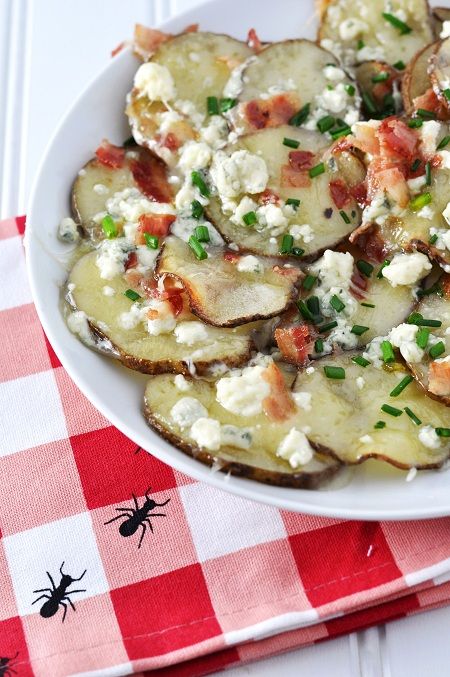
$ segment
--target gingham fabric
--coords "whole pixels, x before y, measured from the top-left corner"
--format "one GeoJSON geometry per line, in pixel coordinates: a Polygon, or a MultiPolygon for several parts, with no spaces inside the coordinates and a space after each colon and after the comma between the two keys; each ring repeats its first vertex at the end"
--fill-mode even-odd
{"type": "Polygon", "coordinates": [[[27,281],[22,240],[24,217],[0,222],[0,433],[0,675],[50,677],[73,675],[123,675],[150,671],[156,675],[197,676],[447,603],[450,595],[450,519],[403,523],[362,523],[297,515],[231,496],[176,472],[137,447],[97,412],[71,382],[43,333],[33,305],[27,281]],[[148,487],[150,499],[164,506],[153,506],[148,514],[153,530],[129,522],[136,508],[133,493],[142,507],[148,487]]]}

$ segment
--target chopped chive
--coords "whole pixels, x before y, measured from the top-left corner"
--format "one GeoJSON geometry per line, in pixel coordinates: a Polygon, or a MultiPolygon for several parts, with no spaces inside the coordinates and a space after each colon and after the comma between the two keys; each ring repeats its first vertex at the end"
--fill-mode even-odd
{"type": "Polygon", "coordinates": [[[386,422],[382,420],[380,420],[374,425],[374,429],[382,429],[386,427],[386,422]]]}
{"type": "Polygon", "coordinates": [[[437,328],[442,326],[442,321],[438,320],[424,318],[420,313],[414,312],[410,314],[407,320],[407,323],[422,327],[433,327],[437,328]]]}
{"type": "Polygon", "coordinates": [[[393,14],[386,12],[382,13],[383,18],[395,28],[398,29],[401,35],[404,35],[412,32],[412,28],[393,14]]]}
{"type": "Polygon", "coordinates": [[[330,84],[327,84],[327,90],[331,91],[334,90],[334,86],[330,84]]]}
{"type": "Polygon", "coordinates": [[[352,218],[355,218],[356,216],[356,211],[354,210],[352,210],[351,214],[352,218]]]}
{"type": "Polygon", "coordinates": [[[450,135],[447,135],[441,140],[437,147],[437,150],[441,150],[447,146],[450,141],[450,135]]]}
{"type": "Polygon", "coordinates": [[[410,315],[407,319],[407,323],[410,324],[414,324],[419,325],[419,322],[424,318],[421,314],[417,312],[414,312],[410,314],[410,315]]]}
{"type": "Polygon", "coordinates": [[[399,396],[408,385],[414,380],[412,376],[408,375],[404,377],[390,393],[390,397],[395,397],[399,396]]]}
{"type": "Polygon", "coordinates": [[[372,75],[371,81],[374,83],[384,82],[390,78],[390,73],[385,71],[383,71],[379,73],[373,76],[372,75]]]}
{"type": "Polygon", "coordinates": [[[194,235],[200,243],[201,242],[209,242],[210,240],[209,230],[207,226],[197,226],[194,231],[194,235]]]}
{"type": "Polygon", "coordinates": [[[299,247],[293,247],[291,252],[294,256],[301,257],[305,252],[305,250],[299,247]]]}
{"type": "Polygon", "coordinates": [[[386,363],[389,363],[395,361],[395,356],[392,344],[388,341],[386,340],[382,342],[380,347],[381,349],[383,361],[386,363]]]}
{"type": "Polygon", "coordinates": [[[141,297],[138,293],[131,289],[127,289],[124,293],[125,296],[134,302],[135,302],[142,298],[141,297]]]}
{"type": "Polygon", "coordinates": [[[417,296],[421,297],[424,296],[428,296],[435,293],[442,297],[443,293],[441,286],[437,282],[427,289],[419,289],[417,292],[417,296]]]}
{"type": "Polygon", "coordinates": [[[246,226],[254,225],[257,221],[257,217],[255,212],[254,211],[250,211],[243,215],[242,219],[246,226]]]}
{"type": "Polygon", "coordinates": [[[410,170],[413,172],[415,172],[419,167],[421,163],[421,160],[418,158],[416,158],[412,164],[411,163],[410,170]]]}
{"type": "Polygon", "coordinates": [[[377,112],[377,108],[374,100],[372,96],[369,92],[362,92],[362,99],[364,104],[366,108],[369,113],[373,114],[377,112]]]}
{"type": "Polygon", "coordinates": [[[320,333],[324,333],[338,326],[338,325],[337,321],[332,321],[330,322],[325,324],[317,328],[320,333]]]}
{"type": "Polygon", "coordinates": [[[127,148],[134,147],[136,146],[136,142],[133,136],[129,136],[122,144],[123,147],[127,148]]]}
{"type": "Polygon", "coordinates": [[[412,421],[417,425],[421,425],[422,422],[414,413],[409,407],[405,407],[404,410],[405,412],[412,421]]]}
{"type": "Polygon", "coordinates": [[[314,316],[318,316],[320,313],[320,305],[319,300],[317,296],[312,296],[308,298],[306,302],[308,307],[310,311],[314,316]]]}
{"type": "Polygon", "coordinates": [[[357,50],[364,48],[365,44],[363,40],[361,39],[360,38],[357,42],[357,50]]]}
{"type": "Polygon", "coordinates": [[[302,285],[304,289],[310,291],[313,287],[316,281],[317,281],[317,277],[310,274],[308,274],[303,281],[302,285]]]}
{"type": "Polygon", "coordinates": [[[381,407],[381,410],[386,413],[390,415],[395,417],[399,417],[403,412],[402,410],[398,409],[387,404],[383,404],[381,407]]]}
{"type": "Polygon", "coordinates": [[[282,239],[281,245],[279,250],[280,254],[289,254],[293,251],[292,250],[294,240],[292,235],[288,234],[285,234],[282,239]]]}
{"type": "Polygon", "coordinates": [[[429,238],[429,244],[433,245],[437,242],[438,238],[438,236],[436,233],[429,238]]]}
{"type": "Polygon", "coordinates": [[[324,348],[324,343],[322,339],[318,339],[315,341],[314,348],[316,353],[322,353],[324,348]]]}
{"type": "Polygon", "coordinates": [[[346,224],[350,224],[350,219],[347,214],[344,210],[342,210],[339,212],[341,217],[346,224]]]}
{"type": "Polygon", "coordinates": [[[345,90],[349,96],[354,96],[356,90],[353,84],[348,84],[346,85],[345,86],[345,90]]]}
{"type": "Polygon", "coordinates": [[[220,101],[220,112],[222,113],[226,112],[237,105],[237,99],[233,98],[222,98],[220,101]]]}
{"type": "Polygon", "coordinates": [[[390,260],[386,259],[385,259],[382,264],[377,274],[377,278],[380,279],[384,278],[383,277],[383,272],[382,274],[383,269],[389,265],[390,265],[390,260]]]}
{"type": "Polygon", "coordinates": [[[345,305],[339,297],[336,294],[331,297],[330,302],[331,307],[338,313],[342,311],[345,307],[345,305]]]}
{"type": "Polygon", "coordinates": [[[288,198],[285,203],[288,206],[292,206],[296,211],[300,205],[300,199],[290,198],[288,198]]]}
{"type": "Polygon", "coordinates": [[[416,343],[421,349],[425,349],[428,343],[430,333],[429,329],[425,327],[421,327],[418,331],[416,335],[416,343]]]}
{"type": "Polygon", "coordinates": [[[415,212],[420,210],[424,207],[432,202],[432,197],[430,193],[426,192],[415,197],[410,200],[409,206],[410,210],[415,212]]]}
{"type": "Polygon", "coordinates": [[[331,131],[330,133],[333,140],[335,140],[343,136],[349,135],[351,133],[351,129],[350,126],[346,125],[339,128],[331,131]]]}
{"type": "Polygon", "coordinates": [[[423,120],[420,118],[412,118],[408,120],[408,127],[413,128],[418,128],[422,127],[423,123],[423,120]]]}
{"type": "Polygon", "coordinates": [[[146,244],[149,249],[158,249],[159,243],[159,239],[157,236],[144,232],[144,237],[146,244]]]}
{"type": "Polygon", "coordinates": [[[310,169],[309,170],[309,176],[310,178],[314,178],[324,173],[325,173],[325,166],[323,162],[315,166],[310,169]]]}
{"type": "Polygon", "coordinates": [[[299,147],[300,143],[300,142],[294,139],[288,138],[289,137],[284,137],[283,140],[283,145],[288,147],[296,149],[299,147]]]}
{"type": "Polygon", "coordinates": [[[219,102],[217,97],[213,96],[208,96],[207,99],[207,112],[210,116],[219,114],[219,102]]]}
{"type": "Polygon", "coordinates": [[[310,111],[310,103],[306,103],[296,114],[289,119],[289,124],[293,126],[299,126],[305,122],[309,115],[310,111]]]}
{"type": "Polygon", "coordinates": [[[111,216],[108,214],[101,220],[102,229],[108,239],[116,238],[118,233],[116,224],[111,216]]]}
{"type": "Polygon", "coordinates": [[[193,251],[194,254],[198,260],[203,260],[207,258],[208,254],[195,236],[191,235],[189,239],[188,244],[193,251]]]}
{"type": "Polygon", "coordinates": [[[354,335],[360,336],[369,330],[369,327],[360,325],[353,325],[351,329],[351,333],[356,334],[354,335]]]}
{"type": "Polygon", "coordinates": [[[373,272],[374,268],[370,263],[364,260],[359,260],[356,262],[356,266],[361,273],[366,277],[369,278],[373,272]]]}
{"type": "Polygon", "coordinates": [[[334,126],[336,121],[334,117],[330,115],[327,115],[319,119],[317,123],[317,127],[322,134],[327,132],[328,131],[334,126]]]}
{"type": "Polygon", "coordinates": [[[345,379],[345,369],[341,367],[328,366],[324,366],[324,371],[327,378],[339,380],[345,379]]]}
{"type": "Polygon", "coordinates": [[[304,301],[300,299],[296,302],[299,311],[303,318],[308,321],[313,322],[314,318],[312,314],[304,301]]]}
{"type": "Polygon", "coordinates": [[[370,308],[374,308],[376,307],[375,304],[374,304],[367,302],[361,302],[361,306],[370,308]]]}
{"type": "Polygon", "coordinates": [[[351,358],[354,363],[360,366],[365,368],[366,367],[370,364],[371,364],[370,361],[361,356],[357,356],[351,358]]]}
{"type": "Polygon", "coordinates": [[[398,70],[404,70],[406,67],[405,63],[401,60],[400,60],[393,64],[393,67],[397,69],[398,70]]]}
{"type": "Polygon", "coordinates": [[[446,99],[449,100],[450,100],[450,88],[447,88],[443,90],[443,93],[446,99]]]}
{"type": "Polygon", "coordinates": [[[439,342],[431,347],[429,351],[429,354],[432,359],[435,359],[445,352],[446,349],[443,341],[439,341],[439,342]]]}
{"type": "Polygon", "coordinates": [[[435,430],[436,434],[441,437],[450,437],[450,428],[437,427],[435,430]]]}
{"type": "Polygon", "coordinates": [[[428,160],[425,165],[425,169],[426,185],[431,185],[431,164],[428,160]]]}
{"type": "Polygon", "coordinates": [[[198,219],[202,218],[204,211],[203,205],[197,200],[193,200],[191,204],[191,209],[192,217],[198,220],[198,219]]]}
{"type": "Polygon", "coordinates": [[[418,108],[416,112],[419,117],[426,120],[434,119],[436,118],[436,114],[432,111],[421,108],[418,108]]]}
{"type": "Polygon", "coordinates": [[[210,193],[209,189],[202,176],[199,171],[192,171],[191,176],[192,184],[196,186],[203,197],[209,197],[210,193]]]}

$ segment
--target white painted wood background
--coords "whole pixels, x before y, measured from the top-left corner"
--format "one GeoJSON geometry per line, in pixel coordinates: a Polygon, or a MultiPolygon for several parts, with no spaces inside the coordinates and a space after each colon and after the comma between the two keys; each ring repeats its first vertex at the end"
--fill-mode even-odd
{"type": "MultiPolygon", "coordinates": [[[[131,37],[135,21],[153,26],[168,17],[199,4],[200,0],[0,0],[0,217],[25,213],[31,185],[46,144],[62,115],[85,85],[109,61],[111,49],[125,38],[131,37]]],[[[227,671],[228,677],[271,677],[275,675],[285,677],[390,677],[448,677],[450,673],[450,607],[392,623],[250,665],[227,671]]],[[[279,0],[281,12],[283,0],[279,0]]]]}

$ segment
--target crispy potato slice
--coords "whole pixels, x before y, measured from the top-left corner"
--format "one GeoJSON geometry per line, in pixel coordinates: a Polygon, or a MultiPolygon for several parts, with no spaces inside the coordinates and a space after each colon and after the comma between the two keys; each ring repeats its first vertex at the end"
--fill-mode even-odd
{"type": "MultiPolygon", "coordinates": [[[[242,137],[228,149],[229,153],[242,148],[265,159],[269,174],[269,181],[265,193],[255,198],[260,206],[270,201],[283,208],[287,199],[300,200],[300,206],[289,217],[285,233],[294,225],[310,225],[315,233],[312,240],[301,238],[295,242],[304,252],[305,258],[317,258],[325,248],[334,246],[353,231],[360,222],[360,209],[351,194],[352,190],[364,180],[366,170],[360,160],[348,152],[338,153],[332,156],[327,152],[326,141],[321,134],[307,130],[288,126],[282,126],[242,137]],[[320,164],[323,160],[325,172],[310,180],[307,168],[320,164]],[[293,150],[282,143],[285,137],[299,142],[299,150],[293,150]],[[339,207],[334,203],[331,191],[332,187],[337,189],[339,207]],[[348,219],[348,224],[341,215],[343,209],[348,219]],[[297,165],[297,156],[300,161],[297,165]],[[303,157],[305,162],[302,168],[303,157]]],[[[230,219],[231,213],[223,211],[220,197],[213,197],[207,209],[209,217],[226,241],[236,243],[244,250],[270,256],[278,254],[283,233],[274,238],[269,228],[250,227],[233,223],[230,219]]]]}
{"type": "Polygon", "coordinates": [[[167,151],[176,151],[186,140],[196,138],[198,127],[205,121],[207,96],[220,97],[233,69],[253,54],[252,50],[242,42],[225,35],[202,32],[194,32],[179,35],[161,44],[150,61],[168,69],[173,79],[177,96],[176,100],[170,103],[171,109],[179,113],[179,119],[164,123],[163,129],[159,128],[162,123],[161,113],[167,112],[168,108],[164,103],[149,100],[147,96],[141,96],[136,88],[131,91],[126,110],[135,139],[141,145],[149,145],[166,160],[170,159],[167,151]],[[159,136],[155,143],[155,136],[159,136]]]}
{"type": "Polygon", "coordinates": [[[450,37],[439,42],[436,47],[434,53],[431,58],[430,77],[434,91],[443,105],[450,110],[450,37]]]}
{"type": "Polygon", "coordinates": [[[432,14],[431,14],[434,33],[437,39],[439,38],[443,28],[444,21],[450,21],[450,7],[437,7],[432,9],[432,14]]]}
{"type": "Polygon", "coordinates": [[[420,48],[432,41],[433,37],[429,15],[427,0],[399,0],[395,4],[395,12],[398,18],[404,19],[411,32],[404,32],[395,27],[382,16],[387,12],[385,0],[373,0],[362,7],[359,0],[326,0],[322,5],[322,13],[318,36],[321,46],[331,51],[342,60],[345,65],[354,65],[373,58],[393,64],[400,60],[407,63],[420,48]],[[363,42],[362,46],[357,44],[363,42]]]}
{"type": "Polygon", "coordinates": [[[296,419],[275,426],[262,414],[249,418],[233,415],[218,403],[215,396],[215,384],[204,380],[189,380],[190,389],[182,394],[174,384],[174,377],[170,375],[153,376],[149,381],[145,393],[144,413],[147,421],[158,433],[189,455],[205,464],[233,474],[269,484],[281,486],[308,489],[315,489],[335,475],[342,466],[333,458],[318,454],[305,466],[295,469],[291,468],[288,462],[276,456],[276,449],[283,438],[296,423],[296,419]],[[251,448],[247,450],[227,445],[214,452],[198,447],[187,430],[182,430],[172,419],[170,413],[173,406],[183,396],[194,397],[208,410],[208,416],[220,421],[221,425],[251,428],[252,440],[251,448]]]}
{"type": "Polygon", "coordinates": [[[418,435],[420,430],[403,410],[407,406],[422,422],[423,426],[444,427],[448,425],[448,410],[441,404],[425,396],[420,386],[413,380],[397,398],[389,394],[407,373],[399,364],[396,369],[378,369],[370,365],[364,369],[352,361],[352,354],[347,354],[323,359],[318,362],[313,373],[299,372],[293,392],[306,392],[311,394],[311,409],[304,418],[311,430],[307,437],[319,449],[326,450],[345,464],[358,464],[372,457],[383,460],[399,468],[407,469],[413,467],[421,469],[439,467],[448,457],[450,450],[450,441],[442,437],[440,448],[430,449],[421,442],[418,435]],[[340,367],[345,370],[345,379],[326,378],[324,366],[340,367]],[[391,416],[380,409],[384,403],[403,412],[400,416],[391,416]],[[374,425],[381,419],[387,424],[384,428],[375,429],[374,425]],[[360,376],[364,379],[363,388],[358,387],[357,380],[360,376]]]}
{"type": "MultiPolygon", "coordinates": [[[[84,312],[88,319],[93,336],[87,336],[87,344],[118,359],[127,367],[145,373],[174,372],[188,374],[192,368],[203,374],[214,362],[222,362],[231,366],[240,365],[248,359],[250,354],[252,329],[259,327],[258,323],[234,329],[219,329],[212,327],[207,327],[208,339],[189,345],[178,343],[173,333],[150,336],[141,322],[134,329],[124,329],[119,320],[121,314],[130,311],[132,303],[124,294],[129,285],[121,275],[107,281],[101,279],[96,262],[96,252],[91,252],[80,259],[73,268],[68,279],[68,284],[76,286],[70,292],[69,297],[72,310],[84,312]],[[114,293],[108,296],[104,294],[104,285],[113,289],[114,293]]],[[[198,319],[184,311],[181,320],[186,321],[198,319]]]]}
{"type": "Polygon", "coordinates": [[[231,327],[257,320],[276,316],[290,304],[295,294],[295,282],[302,275],[298,269],[286,269],[276,266],[275,260],[252,257],[250,262],[256,271],[239,271],[240,256],[235,252],[218,247],[208,248],[208,259],[198,261],[191,248],[179,238],[170,235],[166,240],[158,259],[156,273],[160,276],[167,274],[180,280],[188,294],[191,311],[207,323],[219,327],[231,327]]]}
{"type": "Polygon", "coordinates": [[[122,166],[116,167],[109,166],[96,158],[89,161],[78,174],[73,184],[71,196],[72,209],[75,220],[82,225],[84,232],[95,241],[103,239],[104,235],[101,224],[95,221],[94,217],[106,210],[106,202],[117,193],[129,188],[136,189],[143,193],[152,201],[166,203],[170,203],[172,199],[172,190],[167,180],[166,168],[159,158],[154,155],[147,149],[136,146],[131,148],[124,149],[124,157],[122,166]]]}

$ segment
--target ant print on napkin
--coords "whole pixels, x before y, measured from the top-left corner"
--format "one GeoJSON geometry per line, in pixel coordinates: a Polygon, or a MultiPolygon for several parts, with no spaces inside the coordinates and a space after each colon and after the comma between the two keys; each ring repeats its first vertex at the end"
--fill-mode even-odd
{"type": "Polygon", "coordinates": [[[0,656],[0,677],[10,677],[13,675],[17,674],[17,671],[13,667],[15,659],[18,657],[19,653],[18,650],[13,657],[4,657],[0,656]]]}
{"type": "Polygon", "coordinates": [[[135,534],[139,527],[142,527],[142,533],[138,545],[138,549],[140,548],[148,526],[153,534],[153,527],[149,517],[166,516],[166,513],[151,513],[155,508],[165,506],[170,500],[170,498],[160,504],[149,497],[150,487],[145,491],[145,501],[140,508],[136,496],[132,494],[135,507],[116,507],[115,510],[123,514],[116,516],[104,523],[106,525],[125,517],[119,528],[119,532],[122,537],[128,537],[135,534]]]}
{"type": "Polygon", "coordinates": [[[46,573],[51,583],[52,588],[46,588],[34,590],[33,593],[44,593],[37,598],[32,604],[34,604],[43,599],[46,599],[40,610],[40,615],[44,618],[49,618],[53,616],[57,613],[59,606],[64,607],[62,622],[64,622],[67,611],[67,601],[75,612],[76,608],[70,598],[70,595],[86,591],[85,589],[67,590],[74,582],[79,581],[83,578],[87,570],[85,570],[77,579],[68,574],[63,573],[64,560],[59,570],[61,577],[60,583],[56,587],[52,575],[47,571],[46,573]]]}

